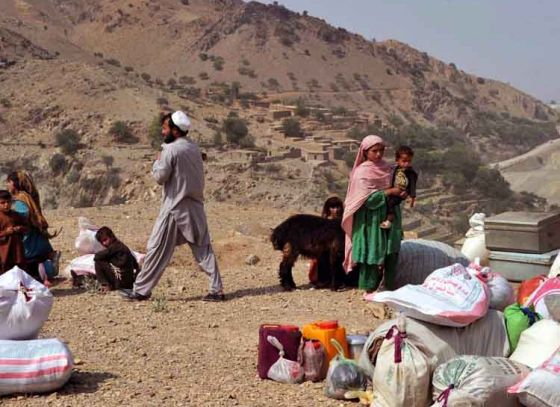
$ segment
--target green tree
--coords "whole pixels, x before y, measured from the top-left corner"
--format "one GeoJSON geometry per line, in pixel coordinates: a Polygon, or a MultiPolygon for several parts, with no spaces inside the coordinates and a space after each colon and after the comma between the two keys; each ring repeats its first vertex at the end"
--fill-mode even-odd
{"type": "Polygon", "coordinates": [[[309,116],[309,110],[305,104],[305,102],[302,98],[298,98],[296,102],[296,107],[294,111],[296,115],[301,117],[305,117],[309,116]]]}
{"type": "Polygon", "coordinates": [[[156,115],[152,120],[149,126],[148,131],[148,139],[151,146],[155,149],[159,149],[162,143],[161,128],[161,119],[159,115],[156,115]]]}
{"type": "Polygon", "coordinates": [[[237,114],[231,114],[227,118],[223,120],[222,129],[226,136],[226,140],[231,143],[237,144],[239,145],[242,139],[247,136],[248,132],[248,128],[246,122],[235,115],[237,114]]]}
{"type": "Polygon", "coordinates": [[[300,124],[299,120],[298,120],[294,118],[285,118],[282,123],[283,133],[288,137],[298,137],[302,136],[303,133],[300,124]]]}
{"type": "Polygon", "coordinates": [[[109,130],[109,134],[112,136],[115,141],[130,144],[138,142],[138,137],[132,134],[132,132],[126,123],[122,121],[115,121],[109,130]]]}
{"type": "Polygon", "coordinates": [[[55,134],[55,146],[60,147],[63,154],[70,155],[74,153],[82,147],[81,142],[81,138],[79,134],[75,131],[71,129],[65,129],[55,134]]]}

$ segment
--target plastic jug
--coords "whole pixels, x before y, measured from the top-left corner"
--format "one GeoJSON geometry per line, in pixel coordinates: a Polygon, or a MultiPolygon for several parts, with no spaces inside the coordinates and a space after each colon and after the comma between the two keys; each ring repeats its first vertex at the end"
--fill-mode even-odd
{"type": "Polygon", "coordinates": [[[274,336],[282,344],[285,353],[284,358],[294,361],[298,361],[298,356],[301,339],[301,333],[298,327],[293,325],[264,324],[260,326],[259,333],[258,358],[257,368],[260,379],[267,379],[267,373],[271,366],[279,359],[279,351],[267,341],[267,336],[274,336]]]}
{"type": "Polygon", "coordinates": [[[325,349],[327,365],[333,357],[337,355],[338,352],[334,346],[332,345],[330,340],[333,338],[337,340],[343,348],[345,356],[348,357],[348,346],[346,338],[346,332],[344,327],[338,325],[338,321],[317,321],[303,326],[302,334],[305,339],[315,339],[320,341],[325,349]]]}

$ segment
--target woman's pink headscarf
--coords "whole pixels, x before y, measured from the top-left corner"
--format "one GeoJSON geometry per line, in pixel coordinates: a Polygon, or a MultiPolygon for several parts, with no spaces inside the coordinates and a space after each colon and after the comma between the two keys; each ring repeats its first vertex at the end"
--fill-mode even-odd
{"type": "Polygon", "coordinates": [[[385,160],[381,159],[377,162],[373,162],[366,159],[364,155],[367,150],[375,145],[380,144],[384,145],[384,141],[381,137],[373,135],[369,135],[362,140],[352,171],[350,175],[350,180],[344,205],[344,211],[342,221],[342,227],[345,233],[345,253],[344,268],[348,273],[353,266],[351,257],[352,253],[352,237],[353,215],[365,202],[372,193],[388,188],[390,183],[390,166],[385,160]]]}

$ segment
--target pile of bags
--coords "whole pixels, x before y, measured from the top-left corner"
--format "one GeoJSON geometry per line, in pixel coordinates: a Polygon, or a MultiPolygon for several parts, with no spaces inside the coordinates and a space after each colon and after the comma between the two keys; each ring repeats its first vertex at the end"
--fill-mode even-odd
{"type": "MultiPolygon", "coordinates": [[[[545,276],[539,276],[522,283],[516,297],[514,289],[504,277],[483,266],[477,261],[466,266],[460,263],[437,269],[427,276],[421,285],[407,284],[392,292],[383,292],[366,295],[367,300],[385,303],[398,311],[398,317],[380,325],[369,336],[357,362],[346,357],[346,349],[333,340],[336,351],[326,374],[318,356],[310,377],[306,376],[305,366],[310,364],[305,359],[303,349],[314,346],[305,342],[305,326],[303,338],[297,327],[292,327],[293,343],[271,340],[275,347],[276,357],[260,376],[288,383],[299,383],[304,380],[320,380],[326,376],[325,395],[334,398],[360,398],[361,402],[374,407],[479,406],[519,406],[521,401],[525,407],[560,407],[560,276],[560,261],[555,273],[545,276]]],[[[317,348],[326,348],[324,340],[317,348]]]]}
{"type": "Polygon", "coordinates": [[[545,407],[560,406],[560,326],[558,319],[560,292],[560,278],[543,276],[523,283],[519,289],[517,302],[512,288],[505,278],[474,262],[467,267],[457,264],[434,271],[421,285],[407,285],[394,291],[367,295],[366,299],[387,304],[399,311],[398,318],[381,325],[369,336],[358,364],[372,378],[373,396],[371,406],[385,407],[392,406],[518,406],[520,401],[529,407],[545,407]]]}
{"type": "Polygon", "coordinates": [[[73,365],[72,355],[66,345],[57,339],[35,339],[49,315],[53,304],[53,297],[48,288],[34,279],[17,266],[0,275],[0,395],[19,393],[33,393],[53,391],[63,386],[71,376],[73,365]]]}
{"type": "MultiPolygon", "coordinates": [[[[72,275],[72,271],[76,276],[87,275],[95,276],[95,269],[94,256],[96,253],[105,249],[97,240],[95,236],[99,228],[88,219],[84,217],[78,217],[78,226],[79,230],[78,235],[75,239],[75,247],[80,255],[79,257],[73,259],[64,270],[63,274],[69,279],[72,275]]],[[[131,250],[139,265],[142,266],[145,255],[131,250]]]]}

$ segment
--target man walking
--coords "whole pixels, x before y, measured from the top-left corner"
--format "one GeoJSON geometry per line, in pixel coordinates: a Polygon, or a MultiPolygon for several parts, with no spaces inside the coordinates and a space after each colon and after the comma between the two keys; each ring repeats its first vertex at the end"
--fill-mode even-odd
{"type": "Polygon", "coordinates": [[[209,292],[202,300],[207,301],[225,301],[223,287],[215,255],[212,249],[203,201],[204,179],[202,156],[198,146],[186,137],[191,124],[186,114],[180,110],[163,117],[161,121],[164,141],[163,149],[153,165],[152,174],[157,183],[163,186],[163,199],[159,215],[154,226],[147,245],[147,253],[141,270],[137,276],[133,290],[121,290],[125,298],[139,301],[149,299],[153,289],[157,284],[170,261],[176,246],[186,243],[190,246],[194,257],[204,272],[208,275],[210,282],[209,292]]]}

